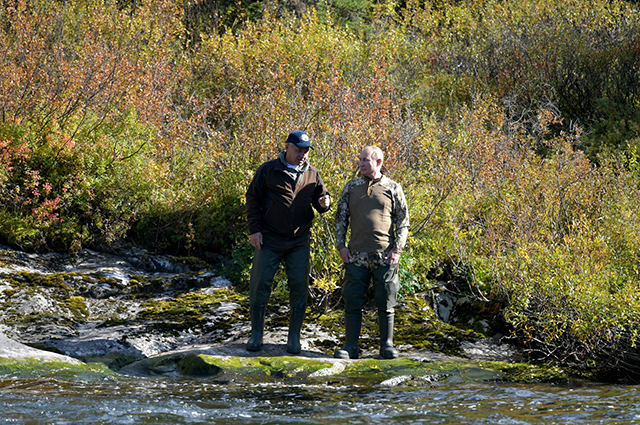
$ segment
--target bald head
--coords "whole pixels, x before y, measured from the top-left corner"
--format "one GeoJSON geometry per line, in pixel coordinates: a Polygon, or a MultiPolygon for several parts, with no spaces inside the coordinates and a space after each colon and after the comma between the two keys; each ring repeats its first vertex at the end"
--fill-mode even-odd
{"type": "Polygon", "coordinates": [[[360,173],[364,176],[373,179],[381,178],[381,170],[383,163],[384,155],[381,149],[375,146],[368,146],[364,148],[359,156],[359,163],[360,173]]]}
{"type": "Polygon", "coordinates": [[[372,158],[377,159],[384,161],[384,155],[382,151],[379,147],[375,146],[368,146],[363,149],[362,153],[367,153],[365,154],[371,155],[372,158]]]}

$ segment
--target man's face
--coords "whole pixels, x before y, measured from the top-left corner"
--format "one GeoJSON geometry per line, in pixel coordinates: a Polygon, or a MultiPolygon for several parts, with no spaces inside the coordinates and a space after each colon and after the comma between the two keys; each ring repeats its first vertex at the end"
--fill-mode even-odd
{"type": "Polygon", "coordinates": [[[359,166],[360,172],[363,176],[371,178],[375,178],[379,177],[379,173],[381,168],[382,162],[380,159],[374,159],[372,156],[372,149],[364,149],[359,156],[359,166]]]}
{"type": "Polygon", "coordinates": [[[309,147],[303,148],[299,148],[294,145],[290,143],[286,144],[285,156],[287,163],[294,166],[299,166],[305,163],[308,159],[309,147]]]}

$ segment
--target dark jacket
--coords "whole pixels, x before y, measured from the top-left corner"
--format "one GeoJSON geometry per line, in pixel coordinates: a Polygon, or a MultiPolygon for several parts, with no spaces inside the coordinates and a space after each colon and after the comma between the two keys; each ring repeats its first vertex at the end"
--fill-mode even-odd
{"type": "Polygon", "coordinates": [[[282,152],[279,158],[263,163],[258,169],[246,193],[246,200],[248,220],[250,235],[259,232],[293,238],[301,236],[309,231],[314,215],[312,207],[322,214],[330,208],[322,208],[318,202],[319,198],[328,193],[317,169],[307,164],[300,172],[287,169],[282,152]]]}

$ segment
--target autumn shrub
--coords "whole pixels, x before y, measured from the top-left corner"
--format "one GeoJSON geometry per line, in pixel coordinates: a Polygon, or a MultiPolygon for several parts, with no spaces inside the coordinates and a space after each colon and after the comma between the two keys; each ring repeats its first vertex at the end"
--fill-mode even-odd
{"type": "MultiPolygon", "coordinates": [[[[505,2],[488,0],[480,2],[433,2],[407,2],[403,15],[405,30],[410,37],[418,40],[416,49],[408,47],[412,60],[422,64],[419,69],[432,71],[419,73],[416,80],[421,93],[437,87],[435,78],[443,71],[455,83],[444,91],[464,100],[456,91],[466,87],[471,95],[475,92],[492,92],[502,101],[506,112],[515,118],[525,118],[539,109],[557,108],[565,121],[554,130],[571,131],[572,126],[578,125],[588,130],[583,137],[583,149],[589,153],[593,161],[602,150],[626,148],[626,141],[638,137],[638,103],[640,51],[637,38],[640,22],[637,6],[625,1],[599,1],[590,3],[587,8],[582,1],[543,1],[505,2]]],[[[442,97],[433,95],[417,98],[430,103],[442,97]]]]}
{"type": "Polygon", "coordinates": [[[445,196],[436,197],[437,212],[412,208],[413,218],[421,220],[421,232],[413,235],[412,256],[440,261],[448,259],[457,276],[468,285],[467,294],[479,300],[502,302],[504,316],[516,336],[533,357],[555,361],[600,373],[616,371],[637,376],[638,370],[627,359],[634,359],[638,332],[638,303],[633,294],[638,294],[638,216],[632,200],[638,197],[638,185],[635,175],[626,169],[623,160],[608,159],[596,167],[576,148],[581,136],[580,132],[555,136],[550,129],[560,118],[551,111],[540,111],[533,123],[509,121],[496,103],[479,100],[472,108],[461,111],[456,123],[445,126],[422,142],[426,161],[441,164],[436,173],[443,173],[442,163],[455,172],[445,196]],[[440,241],[436,251],[423,238],[440,241]],[[544,154],[533,147],[545,145],[544,154]]]}
{"type": "Polygon", "coordinates": [[[1,233],[4,241],[29,249],[77,249],[88,243],[111,241],[124,237],[144,202],[144,194],[153,179],[153,156],[157,151],[156,136],[164,128],[170,75],[176,75],[162,56],[153,53],[176,41],[149,20],[149,15],[172,17],[171,5],[158,3],[153,11],[142,8],[135,17],[119,10],[114,2],[78,2],[67,5],[48,2],[28,2],[16,0],[6,4],[0,11],[2,54],[0,60],[0,106],[2,117],[0,124],[1,147],[5,167],[0,195],[1,233]]]}
{"type": "MultiPolygon", "coordinates": [[[[404,123],[402,98],[386,74],[387,54],[376,41],[366,42],[357,39],[352,32],[324,21],[313,13],[299,19],[268,16],[233,33],[211,34],[203,38],[193,57],[193,77],[179,104],[182,114],[191,125],[200,129],[191,141],[202,153],[200,165],[187,167],[197,176],[190,185],[199,187],[195,192],[210,193],[200,199],[203,206],[210,203],[212,213],[204,221],[215,225],[216,216],[222,219],[228,213],[237,218],[240,205],[229,201],[219,202],[218,197],[225,193],[244,202],[244,193],[254,172],[262,162],[274,158],[283,147],[288,133],[294,129],[303,129],[310,134],[314,147],[310,155],[312,164],[319,169],[334,199],[338,199],[344,183],[355,175],[357,154],[367,144],[378,143],[391,154],[392,161],[402,162],[407,145],[400,143],[404,123]]],[[[330,238],[333,232],[333,218],[331,212],[317,218],[313,261],[312,278],[320,286],[332,290],[339,281],[340,265],[330,238]]],[[[245,224],[233,219],[232,233],[236,235],[235,243],[247,244],[245,224]]],[[[232,248],[233,252],[250,254],[247,250],[232,248]]],[[[246,260],[237,260],[248,265],[246,260]]]]}
{"type": "Polygon", "coordinates": [[[147,201],[150,205],[143,216],[139,217],[129,236],[133,240],[142,245],[175,254],[195,255],[209,253],[230,255],[235,245],[246,239],[246,226],[244,197],[249,175],[242,167],[242,157],[227,168],[218,163],[210,157],[214,148],[208,146],[188,154],[186,148],[181,148],[181,154],[174,156],[182,160],[182,165],[175,164],[154,184],[147,196],[147,201]]]}

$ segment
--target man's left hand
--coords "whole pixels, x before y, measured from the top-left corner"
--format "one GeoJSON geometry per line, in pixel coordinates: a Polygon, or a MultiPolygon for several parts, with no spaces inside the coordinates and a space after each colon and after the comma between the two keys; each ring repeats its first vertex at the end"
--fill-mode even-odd
{"type": "Polygon", "coordinates": [[[396,250],[392,250],[387,254],[386,259],[388,259],[390,264],[396,264],[399,262],[400,254],[395,251],[396,250]]]}

